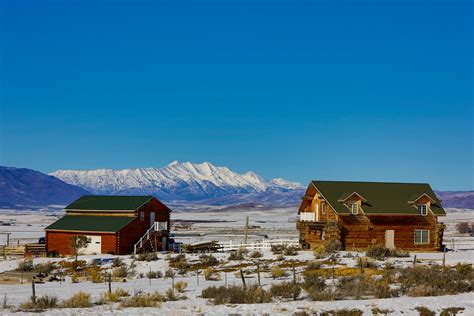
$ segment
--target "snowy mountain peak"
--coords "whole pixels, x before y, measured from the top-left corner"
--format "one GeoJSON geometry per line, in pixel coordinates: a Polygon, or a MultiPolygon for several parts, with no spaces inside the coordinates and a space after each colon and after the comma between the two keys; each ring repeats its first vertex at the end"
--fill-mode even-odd
{"type": "Polygon", "coordinates": [[[59,170],[50,174],[66,182],[79,186],[89,191],[99,194],[153,194],[165,200],[193,200],[213,198],[230,194],[251,193],[260,193],[270,190],[286,190],[301,189],[301,184],[281,179],[275,179],[268,182],[254,172],[250,171],[243,174],[236,173],[228,168],[215,166],[209,162],[195,163],[174,161],[162,168],[144,168],[117,170],[109,169],[85,170],[59,170]]]}

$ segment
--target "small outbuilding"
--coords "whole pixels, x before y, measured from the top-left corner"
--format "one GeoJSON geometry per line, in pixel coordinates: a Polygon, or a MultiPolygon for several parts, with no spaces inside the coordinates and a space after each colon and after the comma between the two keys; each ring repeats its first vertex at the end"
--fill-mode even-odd
{"type": "Polygon", "coordinates": [[[45,228],[46,240],[46,247],[48,252],[63,255],[72,255],[71,238],[81,234],[89,238],[88,246],[80,251],[84,254],[114,254],[121,255],[148,250],[168,250],[170,215],[171,211],[168,207],[153,196],[107,196],[87,195],[82,197],[65,207],[66,215],[49,226],[45,228]]]}

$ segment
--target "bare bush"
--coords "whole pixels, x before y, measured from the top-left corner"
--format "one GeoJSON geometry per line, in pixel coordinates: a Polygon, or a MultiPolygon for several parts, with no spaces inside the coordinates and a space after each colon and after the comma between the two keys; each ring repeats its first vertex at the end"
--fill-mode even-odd
{"type": "Polygon", "coordinates": [[[76,293],[70,298],[64,301],[63,300],[62,306],[68,308],[82,308],[91,307],[92,305],[91,296],[89,293],[83,292],[79,292],[77,293],[76,293]]]}
{"type": "Polygon", "coordinates": [[[322,245],[316,248],[315,248],[313,252],[316,259],[318,259],[332,254],[341,249],[342,245],[340,241],[338,240],[333,239],[328,241],[327,241],[322,245]]]}
{"type": "Polygon", "coordinates": [[[275,266],[270,269],[270,274],[273,279],[281,278],[282,277],[286,277],[288,276],[288,272],[285,270],[277,266],[275,266]]]}
{"type": "Polygon", "coordinates": [[[467,222],[460,222],[456,224],[456,228],[459,233],[463,234],[467,234],[473,232],[474,224],[474,223],[470,224],[467,222]]]}
{"type": "Polygon", "coordinates": [[[123,301],[122,305],[125,307],[160,307],[162,302],[164,300],[162,295],[157,292],[153,293],[149,293],[143,294],[141,293],[128,298],[123,301]]]}
{"type": "Polygon", "coordinates": [[[161,278],[163,277],[163,273],[160,271],[150,271],[146,273],[146,277],[149,279],[156,279],[161,278]]]}
{"type": "Polygon", "coordinates": [[[270,291],[272,297],[287,299],[292,299],[296,301],[298,298],[301,292],[301,287],[299,284],[295,284],[288,282],[281,282],[283,283],[276,284],[272,284],[270,291]]]}
{"type": "Polygon", "coordinates": [[[409,253],[407,252],[395,249],[391,249],[386,247],[382,244],[380,244],[370,245],[366,252],[366,256],[369,257],[379,260],[385,260],[385,258],[390,257],[408,257],[409,253]]]}
{"type": "Polygon", "coordinates": [[[174,288],[180,293],[183,293],[185,290],[188,284],[188,283],[183,281],[179,281],[174,284],[174,288]]]}
{"type": "Polygon", "coordinates": [[[263,303],[267,303],[271,301],[271,294],[260,287],[256,285],[252,285],[245,288],[241,286],[232,285],[227,287],[223,286],[217,287],[213,286],[206,288],[202,291],[202,297],[208,299],[212,299],[213,304],[244,304],[263,303]]]}
{"type": "Polygon", "coordinates": [[[149,253],[141,253],[137,256],[136,260],[141,261],[148,261],[146,262],[154,261],[158,260],[158,256],[157,256],[156,252],[153,252],[149,253]]]}

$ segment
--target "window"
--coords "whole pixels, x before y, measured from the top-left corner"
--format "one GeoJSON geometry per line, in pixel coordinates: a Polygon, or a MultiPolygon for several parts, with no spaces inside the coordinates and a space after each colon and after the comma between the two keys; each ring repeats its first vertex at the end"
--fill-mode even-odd
{"type": "Polygon", "coordinates": [[[417,244],[429,244],[430,240],[429,242],[430,237],[429,234],[429,230],[415,230],[414,233],[414,243],[417,244]]]}
{"type": "Polygon", "coordinates": [[[427,205],[425,204],[420,204],[419,206],[418,204],[418,209],[419,213],[423,216],[426,216],[427,214],[427,205]]]}
{"type": "Polygon", "coordinates": [[[326,214],[326,204],[324,203],[322,203],[321,208],[322,214],[326,214]]]}
{"type": "Polygon", "coordinates": [[[351,214],[358,214],[358,207],[357,203],[349,203],[348,205],[349,211],[350,209],[351,214]]]}
{"type": "Polygon", "coordinates": [[[140,221],[144,221],[145,216],[144,212],[140,212],[140,221]]]}

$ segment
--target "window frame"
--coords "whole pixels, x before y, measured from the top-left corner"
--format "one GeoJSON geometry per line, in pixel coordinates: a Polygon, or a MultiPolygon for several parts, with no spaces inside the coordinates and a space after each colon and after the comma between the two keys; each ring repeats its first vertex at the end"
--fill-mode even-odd
{"type": "Polygon", "coordinates": [[[145,213],[146,212],[142,211],[140,213],[140,221],[144,221],[145,219],[145,213]]]}
{"type": "Polygon", "coordinates": [[[428,214],[428,205],[424,204],[418,204],[417,206],[419,214],[423,216],[427,216],[428,214]]]}
{"type": "Polygon", "coordinates": [[[322,202],[324,203],[321,203],[321,212],[322,214],[326,214],[326,203],[322,202]]]}
{"type": "Polygon", "coordinates": [[[415,229],[414,232],[414,244],[417,245],[425,245],[430,244],[430,230],[428,229],[415,229]],[[419,241],[417,241],[417,232],[420,232],[420,236],[419,241]],[[423,235],[424,231],[426,234],[426,236],[424,236],[423,235]],[[425,240],[424,241],[424,237],[427,239],[425,240]]]}
{"type": "Polygon", "coordinates": [[[359,213],[358,204],[357,202],[350,202],[349,204],[348,202],[348,207],[351,214],[353,215],[357,215],[359,213]]]}

